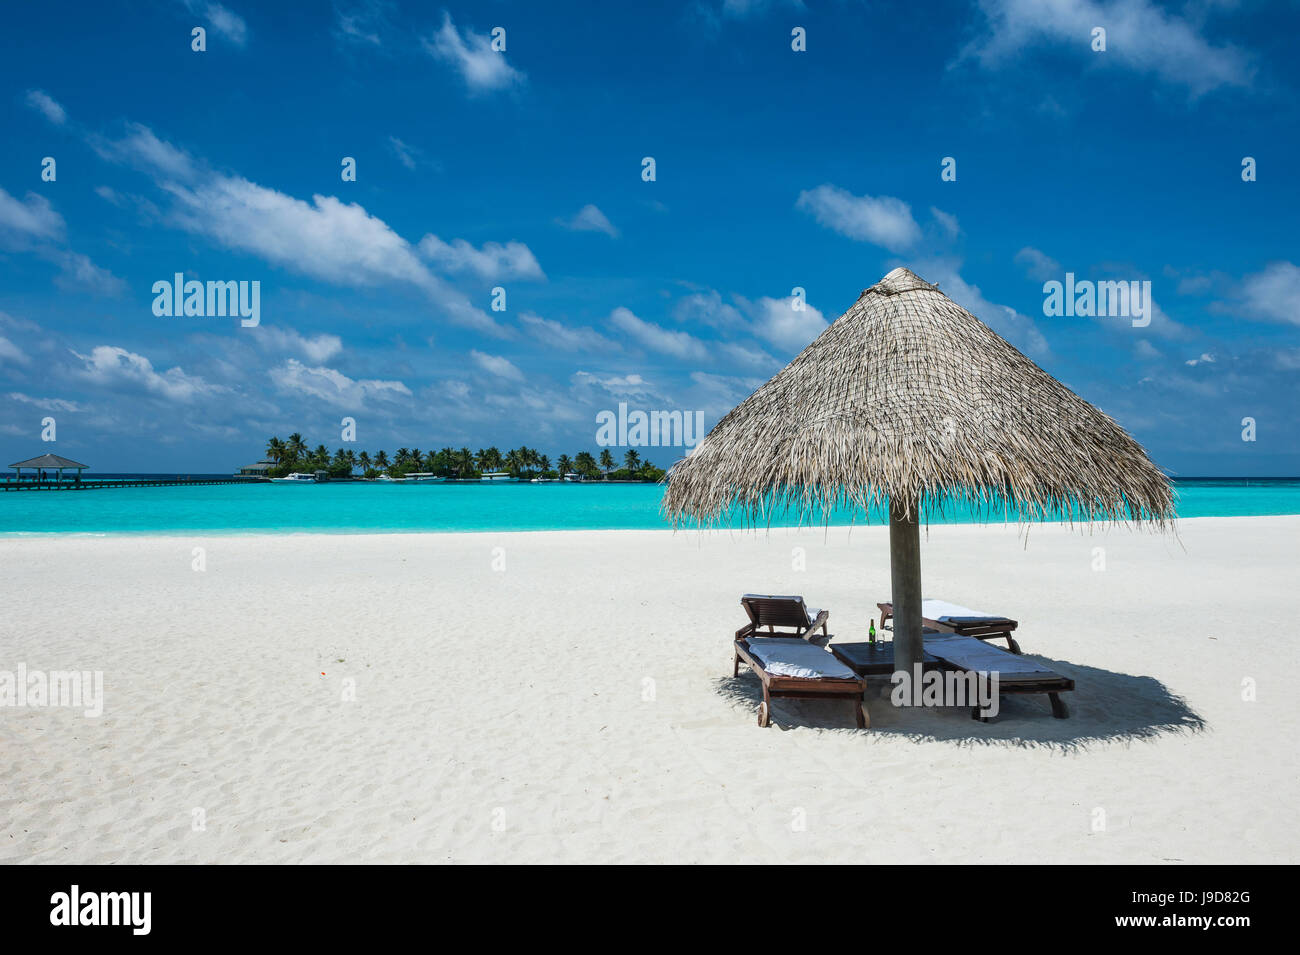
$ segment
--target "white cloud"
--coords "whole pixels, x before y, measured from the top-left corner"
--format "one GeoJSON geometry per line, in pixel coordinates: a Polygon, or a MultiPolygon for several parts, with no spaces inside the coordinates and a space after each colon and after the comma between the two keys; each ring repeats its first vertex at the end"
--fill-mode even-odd
{"type": "Polygon", "coordinates": [[[87,256],[64,247],[65,222],[44,197],[29,192],[22,202],[0,187],[0,250],[31,251],[40,257],[57,265],[60,271],[55,283],[66,289],[82,289],[98,295],[117,295],[124,290],[125,284],[109,271],[93,263],[87,256]]]}
{"type": "Polygon", "coordinates": [[[545,275],[531,250],[523,242],[511,241],[506,243],[486,242],[480,250],[464,239],[455,239],[449,244],[433,234],[427,234],[418,245],[419,252],[441,270],[450,273],[471,272],[486,280],[494,280],[511,278],[545,280],[545,275]]]}
{"type": "Polygon", "coordinates": [[[127,123],[127,134],[118,140],[109,140],[93,135],[90,140],[91,145],[103,158],[142,169],[153,175],[184,182],[192,181],[198,173],[197,163],[186,152],[160,139],[146,126],[136,123],[127,123]]]}
{"type": "Polygon", "coordinates": [[[1183,363],[1189,367],[1194,367],[1203,364],[1214,364],[1216,360],[1215,356],[1209,353],[1202,353],[1199,358],[1187,360],[1183,363]]]}
{"type": "Polygon", "coordinates": [[[216,2],[203,2],[203,0],[185,0],[185,4],[190,12],[206,18],[210,27],[235,45],[241,47],[246,45],[248,34],[247,26],[242,17],[221,4],[216,2]]]}
{"type": "Polygon", "coordinates": [[[336,20],[335,35],[337,39],[347,42],[367,44],[376,47],[383,47],[383,37],[391,31],[391,21],[392,5],[384,0],[360,0],[360,2],[346,3],[336,2],[335,7],[336,20]]]}
{"type": "Polygon", "coordinates": [[[233,249],[254,253],[273,263],[329,283],[354,287],[405,283],[423,291],[453,322],[501,337],[507,334],[491,317],[430,271],[406,240],[357,203],[346,203],[333,196],[314,194],[310,203],[239,177],[215,173],[192,160],[186,153],[159,139],[146,127],[136,124],[122,141],[97,143],[102,156],[142,166],[159,177],[158,186],[176,200],[169,216],[174,225],[233,249]]]}
{"type": "Polygon", "coordinates": [[[85,255],[66,250],[55,250],[46,256],[60,266],[60,274],[55,280],[56,284],[66,289],[80,289],[99,296],[118,296],[126,291],[126,283],[109,271],[95,264],[85,255]]]}
{"type": "Polygon", "coordinates": [[[412,397],[409,388],[401,381],[367,379],[355,380],[334,369],[322,366],[310,367],[292,358],[269,372],[273,383],[284,392],[302,395],[323,401],[333,406],[347,408],[359,408],[372,398],[389,401],[412,397]]]}
{"type": "Polygon", "coordinates": [[[1025,269],[1027,275],[1038,280],[1045,281],[1053,279],[1062,280],[1063,272],[1060,264],[1038,249],[1026,246],[1016,254],[1014,261],[1025,269]]]}
{"type": "Polygon", "coordinates": [[[485,353],[475,350],[470,350],[470,356],[478,366],[492,375],[512,381],[524,381],[524,376],[520,369],[506,358],[485,353]]]}
{"type": "Polygon", "coordinates": [[[693,321],[719,328],[733,328],[745,326],[745,321],[740,311],[733,305],[723,302],[722,297],[715,289],[704,292],[696,292],[681,298],[674,307],[673,316],[679,322],[693,321]]]}
{"type": "Polygon", "coordinates": [[[1240,288],[1241,310],[1250,317],[1300,325],[1300,268],[1288,261],[1271,262],[1263,271],[1243,277],[1240,288]]]}
{"type": "Polygon", "coordinates": [[[1153,74],[1168,84],[1185,87],[1194,98],[1222,86],[1249,86],[1254,72],[1247,56],[1231,44],[1215,45],[1192,23],[1164,10],[1150,0],[978,0],[989,28],[964,49],[959,59],[972,58],[985,68],[995,69],[1041,43],[1073,48],[1080,59],[1091,57],[1098,66],[1115,64],[1136,72],[1153,74]],[[1092,52],[1091,37],[1093,27],[1106,29],[1106,52],[1092,52]]]}
{"type": "Polygon", "coordinates": [[[262,324],[250,330],[259,345],[272,350],[297,352],[309,361],[317,365],[324,363],[342,352],[343,344],[339,336],[323,333],[311,337],[305,336],[294,330],[271,325],[262,324]]]}
{"type": "Polygon", "coordinates": [[[29,90],[26,96],[26,101],[28,105],[42,113],[48,121],[56,125],[63,125],[66,120],[66,112],[63,107],[48,94],[41,90],[29,90]]]}
{"type": "Polygon", "coordinates": [[[599,208],[592,204],[584,205],[571,219],[556,219],[557,223],[573,231],[592,231],[604,233],[614,238],[618,238],[620,233],[599,208]]]}
{"type": "Polygon", "coordinates": [[[548,347],[568,351],[584,351],[595,352],[616,351],[621,348],[618,344],[590,327],[570,327],[556,321],[543,318],[532,313],[523,313],[520,317],[520,322],[532,336],[548,347]]]}
{"type": "Polygon", "coordinates": [[[779,363],[773,356],[757,346],[749,346],[732,342],[722,342],[715,345],[720,354],[725,356],[729,363],[755,369],[761,369],[774,370],[779,363]]]}
{"type": "Polygon", "coordinates": [[[571,377],[574,385],[598,388],[616,397],[623,398],[646,398],[667,400],[667,396],[638,374],[616,375],[599,375],[580,370],[571,377]]]}
{"type": "Polygon", "coordinates": [[[960,233],[960,226],[957,217],[941,210],[931,205],[930,210],[931,214],[935,220],[949,239],[955,239],[960,233]]]}
{"type": "Polygon", "coordinates": [[[728,376],[696,371],[691,373],[690,378],[701,390],[706,395],[714,401],[716,407],[723,413],[737,405],[764,384],[765,379],[760,378],[728,376]]]}
{"type": "Polygon", "coordinates": [[[707,358],[708,352],[702,342],[685,332],[666,329],[641,319],[625,307],[620,306],[614,309],[610,317],[611,324],[624,332],[645,347],[651,350],[683,359],[700,360],[707,358]]]}
{"type": "Polygon", "coordinates": [[[870,242],[896,252],[902,251],[915,245],[921,236],[921,230],[912,215],[910,206],[898,198],[886,196],[874,197],[868,195],[856,196],[841,188],[830,184],[824,184],[813,189],[801,192],[796,203],[796,207],[813,215],[818,223],[852,239],[870,242]]]}
{"type": "Polygon", "coordinates": [[[723,19],[740,20],[763,15],[774,10],[804,10],[803,0],[716,0],[711,3],[701,2],[696,8],[697,12],[707,21],[718,27],[723,19]]]}
{"type": "Polygon", "coordinates": [[[5,397],[12,401],[23,403],[48,411],[60,411],[72,413],[88,410],[76,402],[64,399],[54,398],[39,398],[16,392],[10,392],[5,397]]]}
{"type": "Polygon", "coordinates": [[[475,34],[467,30],[462,34],[455,26],[449,13],[444,12],[444,23],[437,33],[422,42],[426,51],[436,58],[450,64],[458,70],[471,92],[484,92],[505,89],[524,81],[525,75],[508,64],[504,50],[500,52],[492,50],[490,36],[475,34]]]}
{"type": "Polygon", "coordinates": [[[22,202],[0,187],[0,247],[24,248],[33,240],[59,240],[63,237],[65,226],[62,218],[45,198],[32,192],[27,193],[22,202]]]}
{"type": "Polygon", "coordinates": [[[763,297],[754,303],[754,326],[756,333],[778,348],[787,351],[800,351],[814,340],[827,326],[827,321],[819,310],[805,302],[803,310],[795,310],[793,297],[778,299],[763,297]]]}
{"type": "Polygon", "coordinates": [[[30,364],[30,358],[15,344],[7,338],[0,336],[0,361],[6,361],[14,364],[25,365],[30,364]]]}
{"type": "Polygon", "coordinates": [[[421,153],[419,149],[408,144],[396,137],[389,135],[389,146],[401,164],[411,171],[417,167],[417,160],[421,153]]]}
{"type": "Polygon", "coordinates": [[[151,393],[174,401],[189,402],[197,397],[214,394],[222,390],[206,382],[200,377],[187,374],[178,366],[163,372],[156,371],[148,358],[120,347],[103,345],[94,347],[88,355],[73,351],[74,355],[84,363],[79,372],[81,377],[94,384],[107,387],[119,386],[123,384],[136,385],[151,393]]]}

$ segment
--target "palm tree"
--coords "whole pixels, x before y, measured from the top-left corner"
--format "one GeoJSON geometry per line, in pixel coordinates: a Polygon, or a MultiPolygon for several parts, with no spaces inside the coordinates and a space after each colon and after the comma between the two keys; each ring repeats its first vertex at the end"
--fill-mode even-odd
{"type": "Polygon", "coordinates": [[[266,449],[266,453],[267,459],[278,465],[285,452],[285,444],[277,437],[271,437],[268,442],[266,449]]]}
{"type": "Polygon", "coordinates": [[[634,472],[638,470],[640,466],[640,457],[638,453],[635,449],[629,449],[624,456],[624,461],[626,468],[630,471],[634,472]]]}
{"type": "Polygon", "coordinates": [[[558,460],[558,468],[561,478],[572,470],[572,461],[567,454],[562,454],[558,460]]]}
{"type": "Polygon", "coordinates": [[[474,469],[475,456],[468,447],[462,447],[456,454],[456,458],[457,470],[461,477],[467,477],[470,471],[474,469]]]}
{"type": "Polygon", "coordinates": [[[390,465],[386,451],[380,450],[375,456],[373,460],[374,467],[379,470],[386,470],[390,465]]]}
{"type": "Polygon", "coordinates": [[[357,463],[362,471],[363,475],[371,469],[371,460],[368,452],[362,451],[357,459],[357,463]]]}
{"type": "Polygon", "coordinates": [[[519,449],[510,449],[505,456],[505,465],[512,475],[517,477],[524,470],[525,462],[525,456],[519,449]]]}
{"type": "Polygon", "coordinates": [[[290,435],[284,447],[284,453],[288,458],[290,464],[296,463],[307,451],[307,447],[300,432],[296,432],[290,435]]]}
{"type": "Polygon", "coordinates": [[[540,472],[544,473],[551,470],[551,463],[549,457],[545,455],[540,455],[537,462],[540,472]]]}
{"type": "Polygon", "coordinates": [[[530,449],[525,445],[521,445],[517,450],[520,472],[523,476],[527,476],[532,466],[532,462],[535,457],[535,452],[530,449]]]}
{"type": "Polygon", "coordinates": [[[439,451],[434,459],[433,471],[440,474],[445,477],[450,477],[454,472],[455,453],[453,449],[449,447],[444,447],[439,451]]]}
{"type": "Polygon", "coordinates": [[[600,466],[604,473],[604,478],[608,480],[609,471],[613,469],[615,465],[615,461],[609,449],[605,448],[600,452],[599,461],[600,466]]]}
{"type": "Polygon", "coordinates": [[[419,470],[422,462],[422,454],[418,448],[413,448],[410,452],[408,460],[413,465],[415,469],[419,470]]]}

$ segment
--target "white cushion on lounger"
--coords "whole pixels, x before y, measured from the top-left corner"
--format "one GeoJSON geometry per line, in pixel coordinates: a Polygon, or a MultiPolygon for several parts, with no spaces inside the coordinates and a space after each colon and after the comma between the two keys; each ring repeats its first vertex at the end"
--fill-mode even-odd
{"type": "Polygon", "coordinates": [[[998,673],[1001,682],[1021,682],[1060,676],[1054,672],[1046,669],[1040,664],[1021,655],[1016,655],[973,637],[950,634],[925,634],[923,638],[924,649],[931,654],[964,669],[998,673]]]}
{"type": "Polygon", "coordinates": [[[945,622],[952,619],[986,618],[996,620],[1007,619],[1000,615],[989,614],[937,599],[923,599],[921,613],[923,618],[945,622]]]}
{"type": "Polygon", "coordinates": [[[806,610],[809,623],[813,622],[821,612],[820,608],[816,608],[805,605],[806,610]]]}
{"type": "Polygon", "coordinates": [[[821,678],[825,677],[851,679],[855,677],[854,672],[830,653],[800,638],[783,638],[749,637],[746,641],[751,653],[769,674],[782,676],[804,678],[821,678]]]}

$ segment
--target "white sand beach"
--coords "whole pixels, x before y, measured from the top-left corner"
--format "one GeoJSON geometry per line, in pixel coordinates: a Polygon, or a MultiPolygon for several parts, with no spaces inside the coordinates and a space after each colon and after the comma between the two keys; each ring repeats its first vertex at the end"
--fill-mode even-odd
{"type": "Polygon", "coordinates": [[[1300,517],[1194,519],[1180,522],[1181,542],[1147,533],[1032,527],[1026,544],[1015,527],[932,526],[921,542],[926,594],[1017,617],[1022,648],[1077,681],[1069,720],[1053,720],[1044,696],[1007,697],[995,723],[972,722],[968,710],[898,711],[874,698],[871,730],[855,730],[847,704],[776,702],[772,728],[756,726],[757,678],[731,678],[731,635],[745,620],[737,600],[742,592],[797,593],[829,611],[837,641],[860,640],[890,586],[886,528],[748,534],[634,531],[340,536],[26,538],[0,540],[4,576],[0,669],[104,671],[104,715],[37,706],[0,708],[0,862],[871,862],[1292,863],[1300,861],[1300,837],[1290,819],[1300,794],[1295,741],[1300,730],[1300,644],[1291,626],[1300,517]],[[1243,700],[1243,679],[1257,680],[1258,700],[1243,700]],[[205,548],[206,571],[192,570],[195,547],[205,548]],[[792,549],[804,548],[806,570],[792,569],[792,549]]]}

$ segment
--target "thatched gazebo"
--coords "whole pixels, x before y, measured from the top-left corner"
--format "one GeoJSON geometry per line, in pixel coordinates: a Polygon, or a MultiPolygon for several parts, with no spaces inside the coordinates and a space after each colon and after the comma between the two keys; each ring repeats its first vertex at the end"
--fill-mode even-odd
{"type": "Polygon", "coordinates": [[[15,470],[15,480],[21,482],[23,469],[32,469],[36,471],[33,481],[40,479],[45,470],[57,470],[57,481],[61,482],[63,470],[76,470],[78,483],[81,478],[81,472],[89,466],[50,452],[30,459],[12,464],[9,467],[15,470]]]}
{"type": "Polygon", "coordinates": [[[889,512],[895,668],[910,671],[921,658],[920,517],[927,507],[955,501],[1021,521],[1040,519],[1132,523],[1166,529],[1175,517],[1171,484],[1136,441],[1111,418],[1054,379],[977,318],[909,270],[898,267],[869,289],[785,368],[725,416],[695,449],[669,471],[662,509],[677,522],[692,521],[707,525],[738,519],[747,524],[766,523],[782,509],[794,508],[802,521],[841,505],[889,512]]]}

